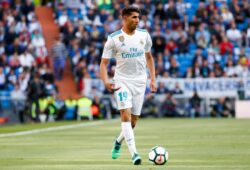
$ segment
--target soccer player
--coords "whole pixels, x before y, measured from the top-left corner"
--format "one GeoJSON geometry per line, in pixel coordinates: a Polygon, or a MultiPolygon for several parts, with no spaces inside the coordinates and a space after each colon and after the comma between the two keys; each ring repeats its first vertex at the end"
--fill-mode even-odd
{"type": "Polygon", "coordinates": [[[129,6],[122,9],[123,26],[121,29],[109,35],[104,47],[100,68],[101,77],[106,88],[110,91],[114,92],[116,98],[117,106],[120,112],[121,118],[121,131],[114,144],[112,151],[112,158],[117,159],[120,154],[121,143],[125,139],[126,142],[132,157],[133,164],[137,165],[141,164],[141,158],[136,149],[134,134],[133,129],[135,126],[140,115],[143,103],[147,79],[147,74],[146,67],[148,67],[151,79],[150,84],[151,92],[156,92],[155,71],[154,60],[151,51],[152,42],[149,33],[145,30],[136,28],[139,22],[140,11],[137,7],[129,6]],[[116,65],[114,78],[114,82],[110,82],[107,73],[107,66],[111,57],[116,58],[116,65]]]}

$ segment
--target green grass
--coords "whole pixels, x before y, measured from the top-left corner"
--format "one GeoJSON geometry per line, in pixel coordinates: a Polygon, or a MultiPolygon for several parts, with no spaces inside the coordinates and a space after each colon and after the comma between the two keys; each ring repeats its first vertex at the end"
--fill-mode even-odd
{"type": "MultiPolygon", "coordinates": [[[[220,119],[141,119],[136,129],[136,140],[137,148],[141,155],[143,160],[143,165],[139,166],[133,166],[131,160],[128,150],[125,144],[122,147],[122,154],[120,158],[116,160],[111,160],[111,149],[114,138],[120,130],[120,125],[119,121],[107,121],[100,125],[63,130],[15,137],[6,137],[0,138],[0,170],[18,170],[28,169],[31,170],[38,169],[51,170],[49,169],[64,170],[64,169],[71,170],[81,169],[92,170],[128,170],[132,169],[145,170],[158,169],[181,170],[185,169],[196,170],[202,170],[209,169],[218,170],[222,169],[229,170],[245,170],[250,169],[250,120],[220,119]],[[167,164],[163,166],[155,166],[150,164],[147,160],[149,149],[156,145],[164,146],[169,152],[169,160],[167,164]]],[[[36,125],[25,125],[21,126],[5,127],[0,128],[0,133],[9,132],[14,132],[14,127],[16,127],[17,131],[31,129],[37,129],[36,125]]],[[[56,126],[62,124],[53,123],[55,124],[42,124],[38,126],[41,128],[49,125],[56,126]]]]}

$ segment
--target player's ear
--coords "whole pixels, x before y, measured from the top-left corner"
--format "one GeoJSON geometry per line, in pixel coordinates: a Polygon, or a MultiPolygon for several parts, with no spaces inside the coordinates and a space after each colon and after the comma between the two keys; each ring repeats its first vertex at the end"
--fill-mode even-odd
{"type": "Polygon", "coordinates": [[[122,19],[126,21],[128,17],[129,16],[125,15],[121,17],[124,18],[122,19]]]}

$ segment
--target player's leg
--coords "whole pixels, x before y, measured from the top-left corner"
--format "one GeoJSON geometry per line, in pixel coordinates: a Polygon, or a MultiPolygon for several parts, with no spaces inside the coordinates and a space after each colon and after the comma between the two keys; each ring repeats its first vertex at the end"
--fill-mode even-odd
{"type": "MultiPolygon", "coordinates": [[[[130,109],[126,109],[119,111],[121,112],[122,130],[120,134],[116,140],[114,144],[114,146],[112,150],[112,157],[113,159],[117,159],[119,156],[120,155],[121,143],[125,138],[125,137],[123,134],[127,135],[127,137],[129,140],[129,142],[126,141],[128,145],[129,150],[132,156],[136,155],[135,154],[135,152],[138,156],[136,149],[136,146],[135,146],[133,129],[134,128],[139,117],[135,115],[131,114],[130,109]],[[127,128],[129,127],[128,126],[132,127],[133,128],[127,128]],[[132,129],[132,133],[131,130],[131,129],[132,129]]],[[[137,156],[136,158],[137,159],[141,158],[137,156]]],[[[137,160],[137,164],[138,162],[140,160],[137,160]]]]}
{"type": "MultiPolygon", "coordinates": [[[[139,118],[139,116],[138,115],[134,115],[132,112],[131,117],[131,125],[133,129],[134,129],[139,118]]],[[[134,164],[141,164],[141,158],[138,153],[137,153],[133,155],[132,159],[134,164]]]]}
{"type": "MultiPolygon", "coordinates": [[[[126,82],[122,81],[116,81],[115,84],[118,88],[119,87],[121,88],[117,91],[116,91],[114,95],[115,95],[116,100],[118,109],[121,110],[125,110],[132,107],[132,103],[131,101],[132,97],[128,87],[127,88],[126,82]]],[[[120,155],[121,144],[124,139],[123,131],[122,129],[119,135],[116,139],[113,146],[112,151],[112,157],[113,159],[117,159],[120,155]]],[[[126,119],[124,111],[120,111],[122,122],[124,121],[122,120],[128,119],[129,123],[131,119],[130,117],[132,115],[129,113],[126,119]]]]}
{"type": "MultiPolygon", "coordinates": [[[[139,118],[139,116],[135,115],[132,113],[131,116],[131,123],[132,129],[134,129],[139,118]]],[[[124,136],[122,132],[122,130],[119,135],[116,139],[116,142],[119,144],[117,145],[122,144],[123,140],[124,140],[124,136]]]]}
{"type": "MultiPolygon", "coordinates": [[[[131,126],[134,127],[136,126],[138,120],[140,115],[141,115],[141,111],[144,99],[144,95],[146,86],[146,83],[140,82],[136,82],[133,87],[133,91],[134,95],[133,96],[132,105],[133,107],[131,109],[132,114],[131,115],[131,126]]],[[[133,155],[132,159],[135,165],[137,163],[140,164],[141,162],[141,158],[138,153],[137,153],[133,155]]]]}
{"type": "MultiPolygon", "coordinates": [[[[122,130],[119,135],[116,139],[114,143],[114,145],[112,149],[112,157],[113,159],[117,159],[120,155],[121,145],[124,140],[124,136],[122,130]]],[[[139,116],[133,115],[133,112],[131,115],[131,123],[132,129],[134,129],[136,125],[137,121],[139,118],[139,116]]]]}
{"type": "Polygon", "coordinates": [[[121,115],[121,119],[122,123],[121,124],[122,128],[122,132],[124,136],[126,142],[132,157],[132,160],[135,165],[137,165],[141,164],[141,159],[138,153],[137,152],[135,142],[134,132],[132,128],[131,119],[131,110],[129,109],[122,109],[124,110],[120,110],[121,115]]]}

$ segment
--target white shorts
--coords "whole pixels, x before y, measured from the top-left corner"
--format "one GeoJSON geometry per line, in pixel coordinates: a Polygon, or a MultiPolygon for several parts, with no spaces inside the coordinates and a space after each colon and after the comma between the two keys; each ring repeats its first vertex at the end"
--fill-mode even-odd
{"type": "Polygon", "coordinates": [[[138,117],[141,113],[142,105],[143,105],[144,97],[146,86],[146,80],[131,81],[123,80],[115,80],[114,85],[115,83],[115,88],[119,88],[119,87],[121,88],[114,93],[116,99],[118,111],[119,110],[131,108],[131,113],[134,115],[138,115],[138,117]]]}

